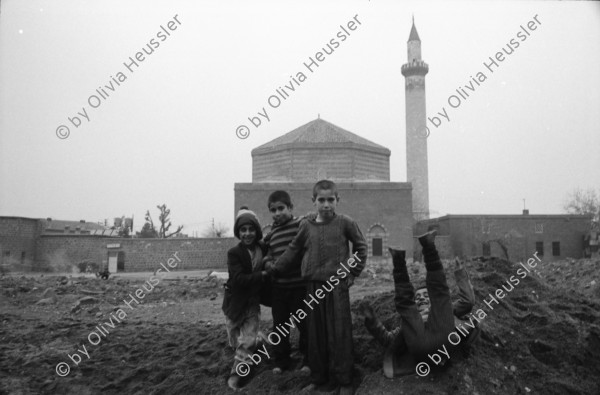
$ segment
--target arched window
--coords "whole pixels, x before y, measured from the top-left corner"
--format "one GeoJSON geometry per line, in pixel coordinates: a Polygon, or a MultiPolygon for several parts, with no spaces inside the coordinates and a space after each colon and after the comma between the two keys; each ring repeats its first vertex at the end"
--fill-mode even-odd
{"type": "Polygon", "coordinates": [[[368,231],[366,236],[368,245],[368,257],[383,257],[384,255],[385,248],[388,244],[388,232],[382,224],[376,223],[370,227],[368,231]]]}

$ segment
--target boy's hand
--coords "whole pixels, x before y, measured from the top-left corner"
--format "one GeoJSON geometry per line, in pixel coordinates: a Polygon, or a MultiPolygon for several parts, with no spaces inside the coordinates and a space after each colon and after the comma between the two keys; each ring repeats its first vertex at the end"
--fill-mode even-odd
{"type": "Polygon", "coordinates": [[[309,212],[303,217],[309,220],[316,220],[317,216],[317,213],[313,212],[309,212]]]}
{"type": "Polygon", "coordinates": [[[274,277],[275,275],[275,262],[272,261],[274,260],[269,260],[271,261],[266,262],[263,271],[270,277],[274,277]]]}
{"type": "Polygon", "coordinates": [[[272,267],[271,268],[274,266],[274,260],[272,256],[268,255],[262,259],[263,270],[267,270],[268,267],[272,267]]]}
{"type": "Polygon", "coordinates": [[[347,278],[347,287],[350,288],[354,283],[354,281],[355,277],[351,274],[349,274],[347,278]]]}
{"type": "Polygon", "coordinates": [[[272,256],[271,255],[267,255],[262,259],[262,263],[265,264],[270,261],[273,261],[274,260],[272,256]]]}

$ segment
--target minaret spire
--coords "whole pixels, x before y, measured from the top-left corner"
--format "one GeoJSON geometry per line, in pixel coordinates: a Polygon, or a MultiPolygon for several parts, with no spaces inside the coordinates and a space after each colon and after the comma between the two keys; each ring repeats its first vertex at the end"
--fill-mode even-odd
{"type": "Polygon", "coordinates": [[[428,169],[427,140],[428,132],[426,124],[425,76],[428,72],[428,66],[421,58],[421,43],[414,22],[413,14],[413,23],[407,44],[407,57],[408,62],[401,67],[402,74],[405,78],[406,116],[406,145],[407,179],[412,185],[413,221],[417,221],[429,218],[428,169]]]}
{"type": "Polygon", "coordinates": [[[421,59],[421,41],[414,23],[414,15],[413,18],[413,22],[409,37],[407,44],[408,58],[409,63],[414,59],[419,60],[421,59]]]}

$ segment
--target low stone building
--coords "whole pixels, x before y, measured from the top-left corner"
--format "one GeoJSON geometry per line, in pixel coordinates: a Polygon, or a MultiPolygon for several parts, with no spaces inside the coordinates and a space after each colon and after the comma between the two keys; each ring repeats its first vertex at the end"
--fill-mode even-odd
{"type": "Polygon", "coordinates": [[[584,215],[530,215],[527,209],[520,215],[448,215],[418,222],[416,228],[418,234],[434,228],[438,230],[438,235],[447,239],[441,254],[442,258],[450,259],[455,256],[489,256],[508,257],[514,261],[523,261],[529,258],[537,251],[539,257],[545,260],[555,260],[567,258],[582,258],[584,254],[584,237],[589,232],[592,216],[584,215]]]}

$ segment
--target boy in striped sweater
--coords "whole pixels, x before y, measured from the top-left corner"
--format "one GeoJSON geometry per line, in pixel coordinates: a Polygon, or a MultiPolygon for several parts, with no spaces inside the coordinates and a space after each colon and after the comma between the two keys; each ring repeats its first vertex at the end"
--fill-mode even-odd
{"type": "MultiPolygon", "coordinates": [[[[307,357],[308,343],[308,336],[305,320],[295,321],[291,316],[301,308],[303,300],[306,295],[306,284],[301,275],[301,265],[302,255],[298,255],[287,271],[277,278],[273,278],[272,291],[272,311],[274,328],[282,324],[283,328],[297,326],[300,332],[299,349],[303,356],[301,371],[306,375],[310,374],[307,357]]],[[[268,248],[266,260],[276,261],[285,251],[298,232],[302,218],[294,217],[292,212],[293,206],[290,196],[287,192],[279,190],[272,193],[268,199],[268,207],[273,219],[273,226],[271,232],[263,239],[268,248]]],[[[289,369],[291,364],[289,336],[284,336],[274,348],[274,361],[275,367],[272,373],[279,374],[284,370],[289,369]]]]}

